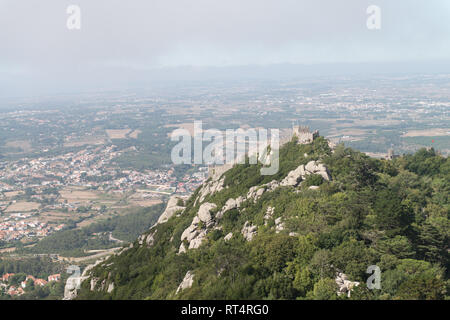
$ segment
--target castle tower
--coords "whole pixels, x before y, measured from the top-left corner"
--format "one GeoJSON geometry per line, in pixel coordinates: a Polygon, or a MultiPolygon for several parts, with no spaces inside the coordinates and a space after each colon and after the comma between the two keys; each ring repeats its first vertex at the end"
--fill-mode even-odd
{"type": "Polygon", "coordinates": [[[307,126],[303,126],[295,125],[297,126],[293,126],[293,135],[297,136],[299,145],[300,144],[308,144],[313,142],[313,140],[319,136],[319,131],[317,131],[317,130],[312,133],[310,132],[310,128],[307,126]]]}

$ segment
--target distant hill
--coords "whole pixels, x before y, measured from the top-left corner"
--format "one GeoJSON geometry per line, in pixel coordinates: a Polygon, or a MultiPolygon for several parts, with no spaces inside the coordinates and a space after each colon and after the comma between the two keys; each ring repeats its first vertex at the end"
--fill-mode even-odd
{"type": "Polygon", "coordinates": [[[77,299],[443,299],[448,298],[449,271],[449,221],[450,161],[433,150],[422,149],[413,155],[399,157],[391,161],[370,158],[341,144],[332,151],[324,138],[320,137],[309,144],[299,144],[294,139],[280,148],[280,170],[275,176],[260,176],[259,165],[240,164],[215,179],[209,179],[187,200],[173,201],[158,223],[118,254],[95,266],[82,286],[77,299]],[[367,289],[367,267],[377,265],[381,271],[381,289],[367,289]]]}

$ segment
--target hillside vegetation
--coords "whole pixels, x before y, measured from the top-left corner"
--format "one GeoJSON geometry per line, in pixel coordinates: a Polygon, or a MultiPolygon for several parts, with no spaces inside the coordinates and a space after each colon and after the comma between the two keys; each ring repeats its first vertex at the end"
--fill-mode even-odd
{"type": "Polygon", "coordinates": [[[153,225],[163,210],[163,203],[149,207],[135,208],[125,215],[117,216],[96,222],[88,226],[82,228],[78,228],[74,225],[68,229],[57,232],[41,240],[34,246],[30,248],[22,248],[17,250],[17,252],[39,254],[45,253],[76,257],[87,255],[86,250],[104,249],[121,246],[117,241],[112,241],[109,235],[121,241],[128,242],[134,241],[136,237],[153,225]]]}
{"type": "Polygon", "coordinates": [[[260,176],[259,165],[240,164],[225,173],[220,181],[206,181],[222,185],[215,191],[204,193],[205,188],[200,188],[183,204],[185,208],[172,216],[167,222],[158,224],[121,252],[93,268],[89,279],[83,282],[78,299],[443,299],[448,298],[449,272],[449,221],[450,161],[433,150],[420,150],[413,155],[402,156],[391,161],[374,159],[340,144],[332,152],[324,138],[317,138],[312,144],[300,145],[294,139],[280,149],[280,170],[275,176],[260,176]],[[296,186],[279,184],[292,170],[316,160],[325,166],[332,179],[328,180],[317,174],[309,174],[296,186]],[[366,285],[367,267],[376,264],[381,270],[381,289],[369,290],[366,285]],[[339,289],[336,279],[337,273],[344,273],[349,280],[361,284],[352,288],[351,294],[336,294],[339,289]],[[200,239],[198,234],[203,235],[200,245],[186,236],[190,230],[200,239]],[[227,205],[240,197],[240,206],[227,205]],[[249,196],[260,189],[266,190],[257,196],[249,196]],[[270,184],[274,179],[276,187],[269,191],[270,184]],[[204,203],[208,204],[209,216],[204,211],[204,203]],[[187,274],[194,276],[190,284],[187,274]],[[177,290],[183,281],[184,287],[177,290]]]}

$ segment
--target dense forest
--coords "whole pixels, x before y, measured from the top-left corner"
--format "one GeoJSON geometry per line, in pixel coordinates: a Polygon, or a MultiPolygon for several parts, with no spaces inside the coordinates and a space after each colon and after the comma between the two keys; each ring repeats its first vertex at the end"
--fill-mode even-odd
{"type": "Polygon", "coordinates": [[[8,273],[24,273],[28,275],[33,275],[38,278],[46,278],[52,274],[61,273],[63,269],[62,265],[57,263],[53,262],[51,258],[47,257],[31,257],[33,258],[10,259],[0,259],[0,275],[8,273]]]}
{"type": "Polygon", "coordinates": [[[180,253],[181,235],[197,215],[200,205],[198,189],[185,204],[186,210],[148,232],[154,240],[149,246],[135,241],[132,247],[96,266],[90,276],[99,283],[114,283],[114,290],[108,294],[102,286],[90,291],[90,281],[84,281],[78,299],[408,299],[449,299],[449,232],[450,160],[431,149],[422,149],[414,154],[402,156],[390,161],[371,158],[341,144],[331,151],[325,139],[319,138],[309,145],[296,144],[295,138],[280,149],[280,170],[276,176],[260,176],[259,171],[260,165],[239,164],[224,174],[224,187],[221,191],[208,195],[204,201],[216,204],[219,209],[230,199],[246,194],[252,186],[259,186],[274,179],[280,181],[292,170],[312,160],[318,160],[326,166],[331,176],[330,182],[312,174],[297,187],[280,187],[271,192],[266,192],[256,201],[246,201],[239,207],[225,212],[219,221],[216,208],[210,212],[220,227],[208,230],[206,239],[199,248],[180,253]],[[337,295],[338,287],[336,280],[337,272],[344,273],[352,281],[361,283],[353,288],[350,295],[337,295]],[[365,285],[369,275],[366,271],[370,265],[377,265],[381,271],[381,289],[370,289],[365,285]],[[241,233],[246,222],[256,226],[258,231],[251,241],[247,241],[241,233]],[[178,287],[188,271],[194,275],[192,286],[177,293],[178,287]],[[278,217],[284,221],[284,230],[277,230],[275,226],[278,217]],[[273,217],[265,221],[268,208],[273,208],[273,217]],[[234,236],[227,241],[224,236],[230,233],[234,236]]]}

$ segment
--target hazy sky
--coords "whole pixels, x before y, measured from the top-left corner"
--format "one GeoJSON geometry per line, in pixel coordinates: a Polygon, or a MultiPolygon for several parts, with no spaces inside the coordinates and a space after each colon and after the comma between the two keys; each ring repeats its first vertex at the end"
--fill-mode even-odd
{"type": "Polygon", "coordinates": [[[283,63],[308,64],[363,62],[424,62],[437,61],[450,62],[450,0],[307,0],[86,0],[0,0],[0,91],[0,95],[31,92],[65,86],[96,87],[108,86],[112,78],[124,76],[133,78],[133,72],[154,76],[152,69],[160,67],[262,65],[283,63]],[[366,8],[373,3],[381,8],[381,30],[368,30],[366,8]],[[81,30],[67,30],[66,23],[68,18],[67,7],[73,4],[81,7],[81,30]],[[122,75],[113,70],[127,70],[122,75]]]}

